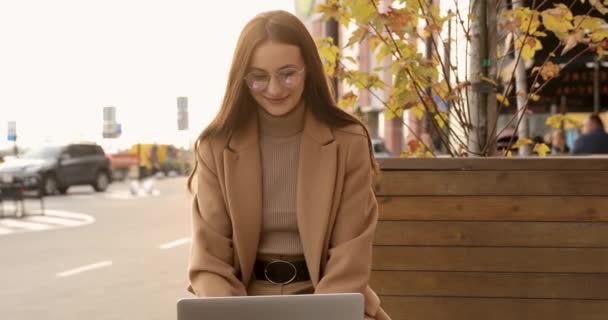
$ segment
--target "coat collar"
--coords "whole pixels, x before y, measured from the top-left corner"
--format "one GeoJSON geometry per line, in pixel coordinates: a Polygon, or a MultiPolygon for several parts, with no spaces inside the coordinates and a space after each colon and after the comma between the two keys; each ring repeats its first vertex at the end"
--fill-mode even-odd
{"type": "MultiPolygon", "coordinates": [[[[300,148],[297,179],[296,214],[302,243],[311,278],[315,286],[320,277],[320,270],[327,234],[337,171],[337,146],[331,128],[318,120],[308,108],[306,112],[303,132],[300,148]]],[[[254,112],[250,120],[242,129],[235,132],[230,138],[224,151],[224,161],[227,205],[232,219],[234,245],[239,261],[244,284],[249,282],[257,253],[260,236],[262,217],[262,169],[259,140],[257,113],[254,112]]]]}

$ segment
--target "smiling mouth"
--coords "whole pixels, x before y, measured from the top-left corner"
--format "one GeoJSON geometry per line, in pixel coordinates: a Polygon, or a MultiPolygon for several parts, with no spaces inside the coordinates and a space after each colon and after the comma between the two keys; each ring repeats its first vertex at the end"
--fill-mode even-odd
{"type": "Polygon", "coordinates": [[[273,103],[276,103],[285,101],[288,97],[287,95],[286,97],[276,98],[271,98],[265,97],[265,99],[273,103]]]}

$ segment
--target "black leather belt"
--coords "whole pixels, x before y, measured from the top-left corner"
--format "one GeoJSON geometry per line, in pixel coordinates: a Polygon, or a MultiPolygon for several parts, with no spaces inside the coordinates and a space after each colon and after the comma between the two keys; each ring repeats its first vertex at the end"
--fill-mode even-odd
{"type": "Polygon", "coordinates": [[[310,280],[310,276],[306,264],[305,260],[293,261],[276,260],[270,261],[256,260],[254,266],[254,275],[257,280],[265,280],[276,285],[283,285],[291,283],[310,280]]]}

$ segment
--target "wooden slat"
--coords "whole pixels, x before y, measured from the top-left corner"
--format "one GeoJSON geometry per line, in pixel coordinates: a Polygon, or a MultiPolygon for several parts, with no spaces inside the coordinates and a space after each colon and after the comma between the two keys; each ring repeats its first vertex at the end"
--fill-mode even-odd
{"type": "Polygon", "coordinates": [[[394,158],[378,159],[381,170],[492,170],[527,170],[537,170],[541,171],[554,170],[568,170],[603,171],[608,170],[608,156],[602,155],[595,156],[559,157],[547,157],[543,158],[535,157],[519,157],[507,158],[503,157],[489,158],[394,158]]]}
{"type": "Polygon", "coordinates": [[[561,272],[584,273],[608,273],[608,249],[538,248],[490,248],[468,247],[416,247],[394,246],[374,246],[372,269],[377,270],[428,271],[475,271],[498,272],[561,272]]]}
{"type": "Polygon", "coordinates": [[[391,297],[383,296],[380,303],[393,320],[520,320],[606,320],[608,313],[608,300],[558,300],[524,299],[441,298],[421,297],[391,297]]]}
{"type": "Polygon", "coordinates": [[[377,228],[374,243],[378,245],[438,246],[511,246],[516,247],[520,246],[529,247],[601,247],[608,248],[608,223],[541,222],[487,222],[433,221],[379,221],[377,228]]]}
{"type": "Polygon", "coordinates": [[[451,297],[486,297],[509,298],[584,299],[603,299],[608,300],[608,274],[520,273],[490,273],[468,272],[419,272],[397,271],[373,271],[370,282],[371,287],[380,295],[428,296],[451,297]]]}
{"type": "Polygon", "coordinates": [[[422,196],[384,197],[377,197],[380,209],[380,220],[470,220],[481,221],[486,220],[499,221],[601,221],[608,222],[608,197],[600,196],[573,196],[569,197],[557,196],[444,196],[430,197],[422,196]]]}
{"type": "Polygon", "coordinates": [[[382,173],[378,180],[377,194],[382,196],[411,195],[514,195],[551,195],[555,196],[562,195],[608,195],[608,171],[587,172],[583,171],[475,171],[468,172],[457,171],[392,171],[382,173]]]}

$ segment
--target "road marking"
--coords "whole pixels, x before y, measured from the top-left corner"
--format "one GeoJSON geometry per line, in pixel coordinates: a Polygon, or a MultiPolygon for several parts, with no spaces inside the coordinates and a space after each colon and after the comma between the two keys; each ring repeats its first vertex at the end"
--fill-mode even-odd
{"type": "Polygon", "coordinates": [[[93,223],[96,219],[91,216],[80,213],[48,209],[42,214],[40,210],[29,210],[27,215],[19,219],[5,218],[0,218],[0,235],[26,232],[39,231],[62,228],[74,227],[81,226],[93,223]]]}
{"type": "Polygon", "coordinates": [[[112,261],[103,261],[101,262],[100,262],[84,266],[62,272],[56,274],[57,277],[65,277],[91,270],[106,267],[112,265],[112,261]]]}
{"type": "Polygon", "coordinates": [[[85,223],[91,223],[95,221],[95,219],[91,216],[85,214],[79,213],[60,210],[54,210],[48,209],[44,211],[44,214],[48,216],[52,216],[70,219],[74,219],[83,221],[85,223]]]}
{"type": "Polygon", "coordinates": [[[83,225],[82,221],[57,217],[47,216],[31,216],[33,217],[24,218],[28,221],[38,222],[43,223],[54,224],[64,226],[74,226],[83,225]]]}
{"type": "Polygon", "coordinates": [[[0,235],[4,234],[8,234],[13,232],[14,231],[10,229],[2,228],[0,226],[0,235]]]}
{"type": "Polygon", "coordinates": [[[0,225],[7,227],[20,228],[20,229],[37,230],[35,231],[42,230],[46,230],[51,228],[52,227],[44,224],[43,224],[32,222],[28,222],[19,220],[11,219],[4,219],[0,220],[0,225]]]}
{"type": "Polygon", "coordinates": [[[160,246],[160,249],[168,249],[185,244],[190,243],[191,239],[189,238],[182,238],[168,243],[166,243],[160,246]]]}

